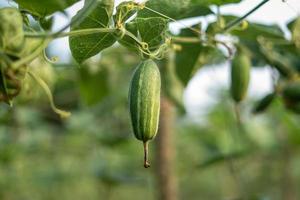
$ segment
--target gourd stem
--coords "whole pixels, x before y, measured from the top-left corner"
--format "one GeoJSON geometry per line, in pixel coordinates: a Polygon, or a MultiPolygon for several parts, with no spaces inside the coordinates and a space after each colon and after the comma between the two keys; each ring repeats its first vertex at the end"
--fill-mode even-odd
{"type": "Polygon", "coordinates": [[[240,104],[239,103],[235,103],[234,105],[234,109],[237,122],[237,123],[239,127],[242,123],[242,121],[240,111],[240,104]]]}
{"type": "Polygon", "coordinates": [[[233,27],[237,25],[245,19],[250,15],[253,13],[269,1],[271,0],[264,0],[256,6],[244,15],[241,17],[229,23],[221,32],[223,32],[223,33],[228,31],[233,28],[233,27]]]}
{"type": "Polygon", "coordinates": [[[150,167],[150,163],[148,161],[148,141],[144,142],[143,141],[144,153],[144,166],[145,168],[149,168],[150,167]]]}

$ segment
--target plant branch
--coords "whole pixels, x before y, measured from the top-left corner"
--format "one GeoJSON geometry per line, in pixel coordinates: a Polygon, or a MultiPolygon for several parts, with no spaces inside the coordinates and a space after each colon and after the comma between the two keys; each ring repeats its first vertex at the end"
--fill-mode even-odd
{"type": "Polygon", "coordinates": [[[56,32],[51,34],[50,33],[50,37],[55,38],[68,28],[69,26],[73,26],[73,27],[77,26],[80,22],[82,22],[91,10],[95,8],[95,4],[97,3],[97,0],[91,0],[90,3],[84,6],[84,10],[83,8],[79,13],[78,11],[78,15],[74,16],[70,23],[69,23],[56,32]]]}
{"type": "Polygon", "coordinates": [[[0,57],[9,64],[13,63],[11,62],[13,61],[9,58],[10,57],[6,55],[8,54],[6,54],[0,50],[0,57]]]}
{"type": "MultiPolygon", "coordinates": [[[[71,26],[75,27],[81,22],[82,22],[90,11],[95,8],[95,4],[97,3],[97,0],[91,0],[89,4],[85,5],[83,9],[77,14],[79,15],[74,16],[72,20],[67,24],[57,31],[52,33],[44,33],[40,34],[28,33],[24,34],[28,37],[35,37],[50,38],[54,39],[56,38],[68,36],[69,33],[74,33],[73,32],[73,31],[68,32],[68,33],[64,33],[64,32],[67,28],[71,26]]],[[[75,33],[73,34],[77,34],[76,30],[75,33]]],[[[80,29],[79,32],[81,31],[80,29]]]]}
{"type": "Polygon", "coordinates": [[[53,96],[48,86],[45,82],[44,80],[43,80],[39,77],[33,73],[29,71],[28,70],[28,74],[39,84],[46,94],[49,100],[50,105],[53,111],[57,114],[63,119],[68,118],[71,114],[71,113],[57,108],[54,103],[53,96]]]}
{"type": "Polygon", "coordinates": [[[171,37],[172,41],[176,42],[189,43],[200,43],[201,41],[201,39],[197,37],[181,37],[173,36],[171,37]]]}
{"type": "Polygon", "coordinates": [[[24,57],[17,61],[13,63],[12,62],[12,67],[13,69],[17,69],[17,68],[30,62],[38,56],[48,45],[51,41],[50,39],[45,39],[31,54],[25,57],[24,57]]]}
{"type": "Polygon", "coordinates": [[[116,31],[118,29],[114,28],[88,28],[90,29],[85,29],[77,30],[66,32],[62,32],[58,34],[54,37],[53,36],[53,34],[45,33],[33,33],[29,32],[25,33],[26,38],[27,37],[41,38],[60,38],[70,36],[76,36],[87,35],[97,33],[112,33],[116,31]]]}
{"type": "MultiPolygon", "coordinates": [[[[172,41],[176,42],[185,43],[199,43],[203,42],[200,38],[194,37],[181,37],[173,36],[171,37],[172,41]]],[[[231,58],[233,54],[233,50],[231,48],[226,42],[218,40],[214,38],[211,38],[211,40],[218,44],[219,44],[225,47],[228,52],[228,56],[225,57],[231,58]]]]}
{"type": "Polygon", "coordinates": [[[227,25],[221,32],[223,33],[228,31],[245,19],[250,15],[253,13],[265,4],[271,0],[264,0],[256,6],[244,15],[241,17],[235,20],[234,20],[227,25]]]}

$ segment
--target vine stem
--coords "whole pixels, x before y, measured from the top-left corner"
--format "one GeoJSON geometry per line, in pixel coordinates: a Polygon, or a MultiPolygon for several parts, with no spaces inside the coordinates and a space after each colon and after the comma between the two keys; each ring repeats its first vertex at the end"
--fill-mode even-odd
{"type": "Polygon", "coordinates": [[[6,55],[8,54],[3,53],[5,52],[0,51],[0,57],[9,64],[13,63],[11,62],[13,61],[9,58],[10,57],[6,55]]]}
{"type": "Polygon", "coordinates": [[[93,34],[91,33],[100,32],[112,32],[115,30],[113,29],[103,29],[99,30],[89,29],[82,30],[72,31],[66,33],[62,32],[65,31],[69,26],[73,25],[74,27],[84,20],[87,13],[94,9],[94,6],[97,2],[97,0],[91,0],[89,4],[87,4],[80,14],[79,14],[73,18],[70,23],[69,23],[56,32],[52,33],[36,34],[38,33],[25,33],[25,36],[28,37],[41,38],[45,38],[45,39],[39,47],[38,47],[29,55],[12,64],[12,67],[16,69],[17,68],[32,61],[37,56],[45,49],[52,40],[56,38],[74,35],[93,34]]]}
{"type": "MultiPolygon", "coordinates": [[[[68,33],[65,33],[64,32],[65,30],[71,26],[75,27],[79,24],[84,20],[86,15],[95,8],[95,4],[97,3],[97,0],[91,0],[89,3],[84,6],[84,9],[80,10],[82,11],[77,14],[79,15],[74,16],[72,20],[67,24],[57,31],[52,33],[38,34],[31,34],[29,33],[25,34],[25,36],[30,37],[38,37],[49,38],[53,38],[51,39],[62,37],[69,36],[68,33]]],[[[74,32],[75,36],[77,33],[77,31],[71,31],[69,33],[73,33],[74,32]]],[[[79,33],[81,31],[80,29],[79,33]]]]}
{"type": "MultiPolygon", "coordinates": [[[[174,42],[187,43],[200,43],[203,41],[200,38],[196,37],[184,37],[172,36],[171,38],[174,42]]],[[[229,60],[233,55],[233,50],[231,48],[226,42],[218,40],[214,38],[211,38],[211,40],[215,42],[220,45],[221,45],[227,50],[228,54],[228,56],[226,56],[229,60]]]]}
{"type": "Polygon", "coordinates": [[[125,31],[125,35],[129,36],[130,37],[134,40],[142,47],[144,47],[143,41],[142,43],[135,35],[134,35],[130,32],[126,30],[125,31]]]}
{"type": "MultiPolygon", "coordinates": [[[[46,38],[39,47],[38,47],[29,55],[19,60],[12,64],[13,69],[14,68],[17,68],[25,64],[30,62],[43,51],[54,38],[51,37],[53,37],[52,34],[30,33],[25,33],[26,38],[27,37],[38,38],[46,38]]],[[[56,38],[70,36],[74,36],[91,34],[98,33],[112,33],[116,31],[118,29],[112,28],[93,28],[89,29],[86,29],[60,33],[60,34],[56,36],[56,38]]]]}
{"type": "Polygon", "coordinates": [[[44,80],[43,80],[39,77],[33,73],[29,71],[28,72],[28,73],[42,88],[46,94],[49,100],[50,104],[51,107],[53,111],[59,115],[60,117],[64,119],[69,117],[71,114],[71,113],[57,108],[54,103],[53,96],[48,86],[45,82],[44,80]]]}
{"type": "Polygon", "coordinates": [[[223,33],[228,31],[245,19],[250,15],[253,13],[265,4],[271,0],[263,0],[262,2],[257,5],[252,9],[244,15],[241,17],[229,23],[221,32],[223,32],[223,33]]]}
{"type": "Polygon", "coordinates": [[[54,37],[53,34],[43,33],[36,33],[26,32],[25,35],[26,37],[41,38],[52,38],[52,39],[65,37],[70,36],[77,36],[93,34],[98,33],[113,33],[118,29],[114,28],[90,28],[88,29],[77,30],[66,32],[62,32],[58,34],[54,37]]]}
{"type": "Polygon", "coordinates": [[[45,39],[31,54],[13,63],[12,64],[12,68],[16,69],[30,62],[38,56],[48,45],[51,41],[51,39],[45,39]]]}
{"type": "Polygon", "coordinates": [[[239,126],[243,123],[242,122],[240,111],[240,104],[239,103],[235,103],[234,105],[234,109],[237,122],[239,126]]]}
{"type": "Polygon", "coordinates": [[[202,40],[200,38],[196,37],[183,37],[179,36],[181,37],[176,36],[172,36],[171,39],[175,42],[190,43],[200,43],[202,40]]]}
{"type": "Polygon", "coordinates": [[[150,163],[148,161],[148,143],[150,142],[146,141],[144,143],[143,141],[144,153],[144,166],[145,168],[149,168],[150,167],[150,163]]]}

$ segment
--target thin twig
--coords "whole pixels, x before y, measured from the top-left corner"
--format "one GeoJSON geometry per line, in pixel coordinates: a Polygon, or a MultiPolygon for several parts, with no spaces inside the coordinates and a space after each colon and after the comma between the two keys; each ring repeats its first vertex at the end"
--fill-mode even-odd
{"type": "MultiPolygon", "coordinates": [[[[62,32],[56,35],[55,38],[60,38],[70,36],[77,36],[93,34],[98,33],[112,33],[116,31],[118,29],[114,28],[88,28],[90,29],[85,29],[77,30],[66,32],[62,32]]],[[[40,38],[45,38],[49,37],[51,38],[54,33],[37,33],[25,32],[25,36],[27,37],[40,38]]]]}
{"type": "Polygon", "coordinates": [[[50,41],[49,39],[45,39],[41,44],[39,44],[37,48],[29,55],[13,63],[12,64],[12,68],[17,69],[17,68],[30,62],[38,56],[48,45],[50,41]]]}
{"type": "Polygon", "coordinates": [[[64,119],[69,117],[71,114],[71,113],[57,108],[55,104],[54,103],[53,96],[48,86],[45,82],[45,81],[41,79],[41,78],[37,76],[33,73],[29,71],[28,70],[28,74],[39,84],[46,94],[49,100],[50,105],[53,111],[59,115],[60,117],[64,119]]]}
{"type": "Polygon", "coordinates": [[[163,17],[168,19],[172,21],[180,24],[181,25],[182,25],[186,28],[191,30],[200,35],[203,35],[203,32],[199,31],[199,30],[192,27],[187,26],[179,21],[168,16],[152,9],[146,6],[144,8],[163,17]]]}
{"type": "Polygon", "coordinates": [[[176,36],[172,36],[171,39],[175,42],[190,43],[200,43],[202,40],[200,38],[196,37],[184,37],[178,36],[180,37],[176,36]]]}
{"type": "Polygon", "coordinates": [[[235,26],[237,25],[245,19],[250,15],[253,13],[265,4],[271,0],[264,0],[256,6],[244,15],[241,17],[231,22],[221,31],[222,33],[226,32],[230,30],[235,26]]]}

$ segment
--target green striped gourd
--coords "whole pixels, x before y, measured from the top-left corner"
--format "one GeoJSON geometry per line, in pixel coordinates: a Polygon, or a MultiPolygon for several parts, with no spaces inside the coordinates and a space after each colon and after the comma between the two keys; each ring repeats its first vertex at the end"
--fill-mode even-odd
{"type": "Polygon", "coordinates": [[[154,138],[156,134],[158,129],[158,125],[160,108],[160,94],[161,82],[160,73],[158,68],[154,61],[149,59],[140,63],[134,72],[131,82],[129,93],[129,103],[131,120],[134,134],[137,139],[142,141],[144,145],[144,167],[146,168],[150,166],[147,159],[148,155],[148,141],[154,138]]]}
{"type": "Polygon", "coordinates": [[[234,101],[238,103],[244,99],[247,93],[250,79],[251,62],[248,56],[241,51],[238,51],[233,60],[231,66],[231,95],[234,101]]]}

